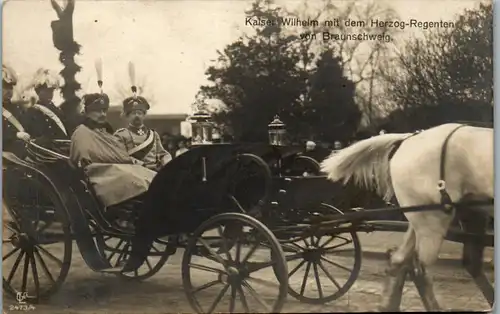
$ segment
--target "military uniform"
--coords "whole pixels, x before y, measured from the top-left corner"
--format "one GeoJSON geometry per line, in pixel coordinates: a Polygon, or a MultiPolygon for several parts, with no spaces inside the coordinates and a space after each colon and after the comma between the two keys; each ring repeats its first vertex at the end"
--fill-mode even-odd
{"type": "MultiPolygon", "coordinates": [[[[56,149],[51,142],[54,140],[69,140],[70,136],[66,120],[63,112],[51,102],[46,104],[37,103],[27,109],[22,119],[22,122],[25,127],[27,133],[40,144],[49,148],[56,149]]],[[[52,88],[57,89],[59,85],[58,78],[47,70],[40,69],[36,72],[31,84],[35,89],[40,88],[52,88]]]]}
{"type": "MultiPolygon", "coordinates": [[[[17,132],[26,132],[25,129],[20,120],[23,113],[22,108],[18,105],[12,103],[10,99],[3,99],[2,116],[2,133],[3,151],[6,151],[14,153],[19,156],[22,151],[24,151],[22,142],[17,137],[17,132]]],[[[2,73],[3,79],[3,84],[7,84],[14,87],[17,83],[17,77],[14,71],[9,67],[3,65],[2,73]]]]}
{"type": "MultiPolygon", "coordinates": [[[[156,171],[172,159],[171,155],[163,146],[159,134],[154,130],[148,128],[143,125],[139,127],[130,125],[126,128],[123,128],[116,131],[115,135],[125,146],[130,156],[142,161],[147,168],[156,171]]],[[[149,104],[145,98],[140,96],[135,96],[136,89],[134,85],[132,89],[134,96],[126,98],[123,102],[123,109],[125,116],[135,110],[141,110],[145,112],[150,108],[149,104]]]]}
{"type": "Polygon", "coordinates": [[[138,128],[130,125],[126,128],[118,129],[115,134],[125,146],[130,155],[135,158],[144,162],[144,166],[152,170],[158,170],[161,166],[162,163],[168,162],[171,158],[170,154],[165,150],[161,142],[161,138],[157,132],[144,126],[138,128]]]}
{"type": "Polygon", "coordinates": [[[19,119],[22,114],[22,109],[17,105],[13,104],[9,101],[3,102],[2,113],[2,131],[3,151],[7,151],[12,152],[18,154],[23,146],[23,145],[17,137],[17,132],[26,132],[22,124],[19,119]]]}
{"type": "Polygon", "coordinates": [[[28,133],[34,138],[45,138],[50,140],[57,139],[69,139],[66,120],[61,110],[52,103],[45,105],[37,103],[27,109],[23,119],[23,121],[28,133]]]}

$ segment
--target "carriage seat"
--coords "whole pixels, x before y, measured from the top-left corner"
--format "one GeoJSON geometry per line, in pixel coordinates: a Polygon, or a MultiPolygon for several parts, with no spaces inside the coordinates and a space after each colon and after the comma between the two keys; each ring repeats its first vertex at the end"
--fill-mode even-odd
{"type": "MultiPolygon", "coordinates": [[[[98,201],[99,207],[104,208],[102,202],[99,198],[87,173],[88,166],[93,162],[84,160],[76,165],[72,162],[70,160],[69,156],[63,154],[42,146],[33,141],[27,143],[26,147],[28,154],[26,161],[30,163],[35,164],[38,168],[45,167],[51,171],[54,175],[59,177],[65,181],[70,187],[79,191],[91,194],[92,197],[98,201]]],[[[57,140],[50,143],[52,148],[63,151],[65,150],[69,151],[71,140],[57,140]]]]}
{"type": "MultiPolygon", "coordinates": [[[[93,218],[98,220],[102,223],[107,224],[106,221],[113,223],[114,220],[129,220],[130,216],[135,214],[140,206],[141,200],[144,193],[130,198],[106,208],[103,201],[99,196],[87,174],[87,167],[91,162],[85,162],[76,165],[71,162],[68,156],[55,151],[32,141],[26,143],[27,158],[23,159],[10,152],[3,152],[3,156],[8,162],[4,162],[4,167],[8,167],[9,162],[15,164],[23,166],[35,168],[43,172],[50,177],[69,188],[68,192],[76,195],[80,204],[93,218]]],[[[69,149],[71,141],[57,141],[53,147],[65,149],[69,149]]]]}

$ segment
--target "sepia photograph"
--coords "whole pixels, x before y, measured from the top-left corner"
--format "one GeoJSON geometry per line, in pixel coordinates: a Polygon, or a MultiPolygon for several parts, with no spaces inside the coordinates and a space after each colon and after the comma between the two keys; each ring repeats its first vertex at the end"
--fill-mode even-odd
{"type": "Polygon", "coordinates": [[[29,312],[45,314],[272,313],[425,312],[447,311],[491,313],[494,306],[494,194],[493,3],[489,0],[17,0],[3,0],[2,5],[2,237],[3,313],[29,312]]]}

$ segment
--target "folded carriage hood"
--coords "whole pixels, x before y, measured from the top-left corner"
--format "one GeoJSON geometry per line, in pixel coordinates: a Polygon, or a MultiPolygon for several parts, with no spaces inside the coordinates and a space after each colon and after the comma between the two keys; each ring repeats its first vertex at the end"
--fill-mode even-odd
{"type": "Polygon", "coordinates": [[[143,232],[155,237],[189,231],[193,228],[193,224],[197,225],[207,218],[204,214],[198,213],[197,209],[217,206],[226,196],[231,173],[228,168],[231,163],[240,153],[250,153],[262,157],[265,161],[272,160],[277,155],[286,156],[300,152],[300,148],[294,147],[279,147],[266,144],[216,144],[214,145],[202,145],[194,147],[187,152],[175,158],[161,169],[153,180],[146,195],[144,205],[136,226],[138,236],[143,236],[143,232]],[[207,181],[203,182],[204,170],[205,168],[207,181]]]}
{"type": "Polygon", "coordinates": [[[294,155],[302,151],[300,147],[280,147],[267,144],[216,144],[212,145],[202,145],[194,147],[187,152],[173,159],[159,171],[153,180],[145,196],[143,205],[136,223],[136,235],[132,245],[132,255],[144,259],[147,249],[154,239],[168,235],[191,232],[201,223],[212,216],[224,211],[224,202],[227,202],[227,193],[231,180],[231,163],[240,153],[251,153],[263,158],[266,162],[271,161],[277,156],[284,157],[294,155]],[[202,181],[206,170],[206,182],[202,181]]]}

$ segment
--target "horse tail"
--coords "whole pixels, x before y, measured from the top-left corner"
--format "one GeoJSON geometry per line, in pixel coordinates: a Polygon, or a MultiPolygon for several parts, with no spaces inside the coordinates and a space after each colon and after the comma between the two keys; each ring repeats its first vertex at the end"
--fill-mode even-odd
{"type": "Polygon", "coordinates": [[[321,171],[326,174],[328,179],[335,182],[342,180],[345,185],[352,178],[354,183],[359,186],[368,190],[374,190],[388,202],[394,195],[390,177],[390,158],[395,147],[412,134],[406,133],[404,134],[384,134],[360,141],[340,151],[334,152],[321,163],[321,171]]]}

